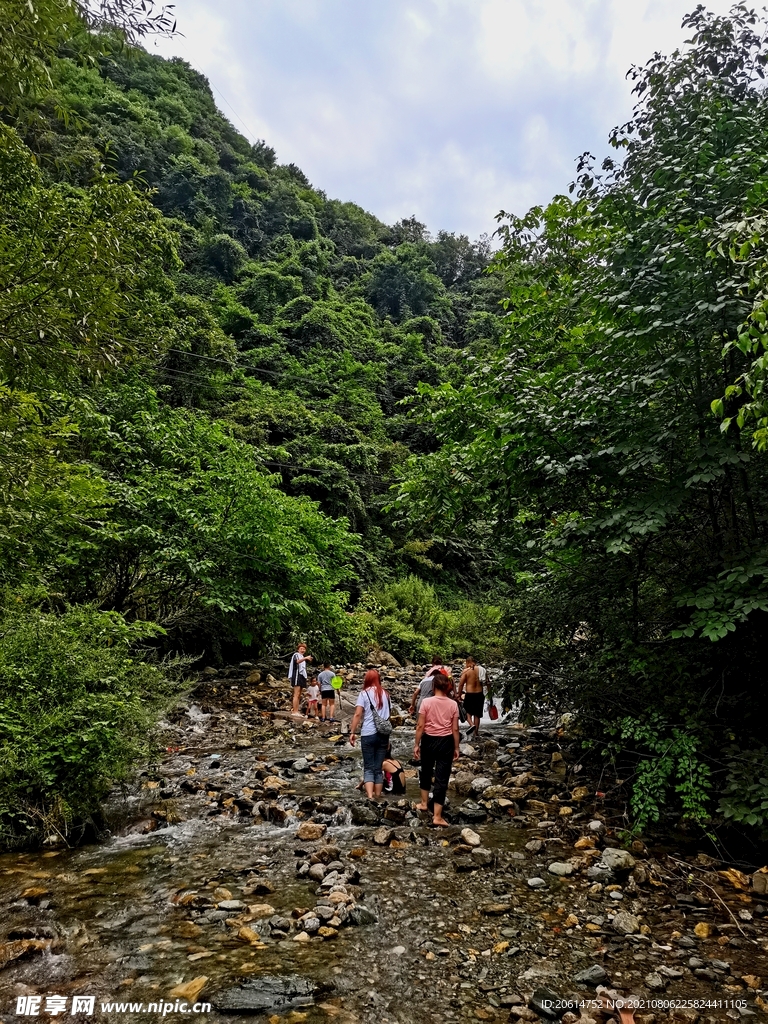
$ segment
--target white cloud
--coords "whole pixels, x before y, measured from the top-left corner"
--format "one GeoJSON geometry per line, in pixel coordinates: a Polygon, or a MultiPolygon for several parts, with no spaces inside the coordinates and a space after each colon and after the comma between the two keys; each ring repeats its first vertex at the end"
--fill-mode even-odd
{"type": "MultiPolygon", "coordinates": [[[[180,55],[209,77],[222,111],[251,138],[263,138],[277,150],[280,161],[297,163],[315,184],[334,197],[355,201],[389,222],[415,213],[434,230],[441,227],[474,235],[495,228],[494,215],[501,208],[518,212],[565,189],[573,174],[575,158],[585,149],[603,154],[609,129],[629,116],[633,102],[625,75],[631,64],[644,63],[656,49],[668,52],[683,43],[680,21],[695,0],[341,0],[225,0],[214,7],[208,0],[176,0],[181,39],[156,42],[159,53],[180,55]]],[[[731,0],[710,0],[709,7],[723,14],[731,0]]]]}

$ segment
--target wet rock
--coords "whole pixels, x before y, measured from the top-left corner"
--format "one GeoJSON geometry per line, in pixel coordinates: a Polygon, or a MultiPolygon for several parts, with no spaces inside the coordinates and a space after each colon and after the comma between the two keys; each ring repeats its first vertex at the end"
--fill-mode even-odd
{"type": "Polygon", "coordinates": [[[305,932],[310,935],[316,933],[321,926],[321,921],[319,917],[315,916],[309,916],[302,919],[301,923],[305,932]]]}
{"type": "Polygon", "coordinates": [[[375,845],[382,846],[387,846],[393,837],[393,830],[385,827],[378,828],[373,834],[372,840],[375,845]]]}
{"type": "Polygon", "coordinates": [[[471,784],[471,791],[476,794],[481,794],[492,786],[492,780],[483,776],[479,776],[474,778],[471,784]]]}
{"type": "Polygon", "coordinates": [[[663,990],[667,984],[658,972],[651,972],[645,976],[645,983],[650,990],[663,990]]]}
{"type": "Polygon", "coordinates": [[[327,830],[326,824],[321,824],[314,822],[302,822],[297,831],[297,839],[304,841],[315,841],[321,839],[327,830]]]}
{"type": "Polygon", "coordinates": [[[350,924],[361,926],[377,923],[377,916],[370,910],[362,905],[358,904],[349,911],[348,919],[350,924]]]}
{"type": "Polygon", "coordinates": [[[587,878],[593,881],[598,881],[601,883],[606,883],[611,881],[614,877],[612,872],[602,862],[589,867],[587,871],[587,878]]]}
{"type": "Polygon", "coordinates": [[[491,916],[499,916],[509,913],[513,908],[513,904],[506,902],[504,903],[500,902],[498,903],[486,904],[481,908],[483,914],[491,916]]]}
{"type": "Polygon", "coordinates": [[[537,889],[542,888],[546,886],[546,882],[543,878],[537,877],[527,878],[527,885],[532,889],[537,889]]]}
{"type": "Polygon", "coordinates": [[[386,820],[394,822],[396,824],[403,824],[406,817],[406,811],[402,808],[390,804],[386,809],[383,816],[386,820]]]}
{"type": "Polygon", "coordinates": [[[321,863],[317,863],[310,866],[306,874],[311,879],[316,882],[322,882],[327,872],[326,866],[321,863]]]}
{"type": "Polygon", "coordinates": [[[219,902],[217,905],[218,910],[228,912],[246,910],[246,905],[243,901],[237,900],[229,899],[219,902]]]}
{"type": "Polygon", "coordinates": [[[460,754],[463,756],[472,758],[476,756],[477,752],[474,747],[470,744],[465,742],[466,743],[460,743],[459,750],[460,754]]]}
{"type": "Polygon", "coordinates": [[[306,758],[300,758],[293,762],[292,766],[292,770],[298,772],[308,772],[310,769],[310,761],[306,758]]]}
{"type": "Polygon", "coordinates": [[[491,850],[481,847],[477,847],[472,850],[471,859],[481,867],[488,867],[492,865],[494,861],[494,856],[491,850]]]}
{"type": "Polygon", "coordinates": [[[460,856],[455,858],[453,864],[455,871],[462,873],[477,870],[481,865],[471,856],[460,856]]]}
{"type": "Polygon", "coordinates": [[[353,823],[357,825],[377,825],[379,822],[379,818],[375,810],[366,804],[353,804],[351,810],[351,818],[353,823]]]}
{"type": "Polygon", "coordinates": [[[554,862],[548,865],[548,869],[549,873],[561,877],[567,877],[574,873],[574,865],[568,862],[554,862]]]}
{"type": "Polygon", "coordinates": [[[618,934],[625,935],[634,934],[640,931],[640,924],[637,917],[625,911],[621,911],[615,915],[612,921],[612,927],[618,934]]]}
{"type": "Polygon", "coordinates": [[[589,822],[587,827],[590,832],[600,835],[604,834],[606,831],[606,826],[602,821],[598,820],[593,820],[589,822]]]}
{"type": "Polygon", "coordinates": [[[533,839],[525,844],[525,849],[531,853],[536,854],[540,852],[543,847],[543,842],[537,839],[533,839]]]}
{"type": "Polygon", "coordinates": [[[205,987],[209,979],[207,976],[199,976],[186,983],[180,984],[175,987],[169,992],[169,997],[181,999],[193,1004],[205,987]]]}
{"type": "Polygon", "coordinates": [[[598,964],[594,964],[574,975],[573,980],[574,984],[585,985],[596,988],[599,985],[607,985],[610,979],[604,967],[598,964]]]}
{"type": "Polygon", "coordinates": [[[50,941],[42,939],[21,939],[0,944],[0,970],[8,964],[14,961],[31,956],[46,949],[50,946],[50,941]]]}
{"type": "Polygon", "coordinates": [[[479,847],[481,844],[481,838],[475,831],[469,828],[464,828],[461,832],[461,838],[468,846],[475,847],[479,847]]]}
{"type": "Polygon", "coordinates": [[[628,851],[609,847],[602,851],[601,862],[607,870],[619,873],[628,873],[634,868],[636,863],[635,859],[628,851]]]}
{"type": "Polygon", "coordinates": [[[226,989],[212,1000],[216,1009],[224,1013],[258,1013],[270,1010],[280,1010],[312,1005],[319,990],[319,986],[309,979],[296,975],[289,975],[284,977],[268,976],[252,979],[239,986],[226,989]]]}
{"type": "Polygon", "coordinates": [[[467,800],[462,804],[457,813],[460,821],[470,824],[478,824],[486,821],[488,816],[486,811],[473,801],[467,800]]]}

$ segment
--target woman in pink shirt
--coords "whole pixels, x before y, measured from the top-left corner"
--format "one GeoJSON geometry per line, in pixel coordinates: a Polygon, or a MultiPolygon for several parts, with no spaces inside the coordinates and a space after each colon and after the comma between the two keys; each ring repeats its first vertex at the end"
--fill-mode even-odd
{"type": "Polygon", "coordinates": [[[434,801],[433,824],[446,827],[450,824],[442,816],[453,759],[458,759],[460,742],[458,704],[448,696],[453,684],[451,679],[438,675],[434,681],[435,696],[424,698],[420,704],[418,722],[415,736],[414,757],[421,761],[420,778],[421,803],[416,805],[417,810],[428,811],[429,791],[434,777],[433,797],[434,801]]]}

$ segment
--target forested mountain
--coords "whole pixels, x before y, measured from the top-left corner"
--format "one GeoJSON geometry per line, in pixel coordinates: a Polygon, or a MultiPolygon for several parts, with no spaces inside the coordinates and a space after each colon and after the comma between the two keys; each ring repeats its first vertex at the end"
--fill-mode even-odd
{"type": "Polygon", "coordinates": [[[435,448],[432,428],[412,420],[402,404],[422,382],[462,384],[470,360],[492,349],[500,333],[501,282],[485,274],[491,255],[488,241],[428,231],[412,217],[389,227],[354,204],[327,198],[295,165],[282,166],[267,143],[251,144],[218,112],[206,79],[184,62],[151,56],[135,42],[147,25],[143,5],[124,0],[103,6],[107,18],[123,18],[120,31],[104,26],[92,6],[8,3],[0,57],[12,73],[2,83],[0,241],[0,582],[4,588],[0,653],[5,753],[0,772],[0,818],[9,837],[37,831],[42,807],[55,805],[77,819],[140,750],[169,674],[150,663],[162,653],[205,659],[289,651],[297,636],[307,637],[316,656],[361,657],[373,643],[423,659],[437,642],[447,651],[498,645],[500,611],[467,601],[479,552],[440,541],[427,524],[411,534],[384,512],[399,469],[411,455],[435,448]]]}
{"type": "MultiPolygon", "coordinates": [[[[222,536],[216,517],[225,513],[207,505],[172,512],[173,550],[166,549],[167,531],[157,517],[167,487],[176,488],[178,469],[165,466],[165,485],[156,460],[188,464],[185,473],[212,471],[222,444],[233,454],[232,484],[248,465],[288,496],[311,498],[325,515],[336,521],[346,568],[328,580],[332,590],[343,581],[353,604],[367,587],[429,564],[421,555],[430,543],[407,546],[381,513],[397,468],[410,453],[429,450],[434,444],[430,429],[412,423],[399,404],[422,382],[462,381],[467,355],[488,350],[498,336],[500,284],[483,274],[490,257],[489,245],[441,232],[433,239],[413,217],[389,228],[355,205],[327,199],[296,166],[281,166],[266,143],[250,144],[217,110],[206,80],[181,60],[167,61],[115,40],[94,64],[84,61],[75,41],[51,63],[52,87],[16,127],[40,166],[38,184],[65,203],[78,195],[121,194],[116,182],[130,183],[133,203],[144,194],[163,217],[146,217],[157,237],[127,288],[141,305],[145,343],[113,372],[97,386],[79,377],[95,412],[109,419],[108,435],[122,435],[119,456],[94,428],[78,423],[79,451],[122,488],[109,513],[117,529],[111,543],[97,542],[87,561],[67,559],[66,593],[128,614],[151,618],[183,635],[186,620],[199,630],[200,605],[181,596],[218,583],[202,579],[182,550],[191,539],[189,515],[203,520],[193,531],[213,531],[191,559],[217,561],[223,577],[227,558],[243,559],[241,593],[213,598],[225,619],[243,619],[235,635],[265,639],[253,625],[248,577],[252,572],[240,535],[222,536]],[[134,478],[141,452],[156,464],[152,480],[134,478]],[[161,607],[169,582],[176,596],[172,607],[161,607]],[[151,311],[140,292],[149,285],[151,311]]],[[[326,588],[308,576],[294,596],[281,582],[288,565],[281,565],[266,607],[292,598],[312,604],[326,588]]],[[[289,605],[268,627],[305,628],[289,605]]],[[[46,582],[58,587],[61,568],[45,567],[46,582]]],[[[17,374],[25,374],[17,356],[10,362],[17,374]]],[[[217,618],[211,632],[218,637],[224,624],[217,618]]],[[[431,562],[451,557],[443,550],[431,562]]],[[[318,635],[329,625],[318,620],[318,635]]]]}
{"type": "Polygon", "coordinates": [[[268,142],[250,143],[218,112],[206,80],[184,62],[151,56],[136,43],[149,26],[143,0],[1,2],[0,85],[0,738],[0,839],[15,843],[83,818],[147,746],[147,730],[185,666],[161,661],[163,655],[212,658],[285,650],[301,634],[318,654],[356,658],[378,643],[402,656],[426,658],[436,645],[448,654],[511,655],[536,671],[509,675],[507,697],[528,712],[572,710],[588,756],[607,760],[627,795],[627,828],[646,828],[666,812],[712,831],[727,818],[768,832],[765,647],[768,600],[766,197],[768,193],[768,102],[762,82],[768,54],[765,26],[740,3],[723,19],[698,8],[684,23],[692,38],[684,49],[633,71],[638,104],[632,122],[611,134],[612,157],[601,164],[585,154],[571,193],[523,216],[502,215],[498,254],[487,241],[428,231],[411,216],[389,227],[355,205],[329,198],[294,165],[280,165],[268,142]]]}

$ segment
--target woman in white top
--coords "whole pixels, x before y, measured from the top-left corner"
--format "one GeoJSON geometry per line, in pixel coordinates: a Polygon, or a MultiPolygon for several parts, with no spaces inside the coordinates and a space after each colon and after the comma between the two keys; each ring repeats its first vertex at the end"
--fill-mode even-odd
{"type": "Polygon", "coordinates": [[[382,687],[379,672],[375,670],[369,670],[364,677],[363,687],[357,699],[355,712],[351,721],[349,740],[351,745],[355,745],[355,737],[359,731],[364,765],[364,787],[368,798],[377,798],[382,795],[384,781],[382,765],[389,743],[389,736],[380,734],[377,729],[373,711],[374,706],[380,719],[390,719],[390,700],[387,691],[382,687]]]}

